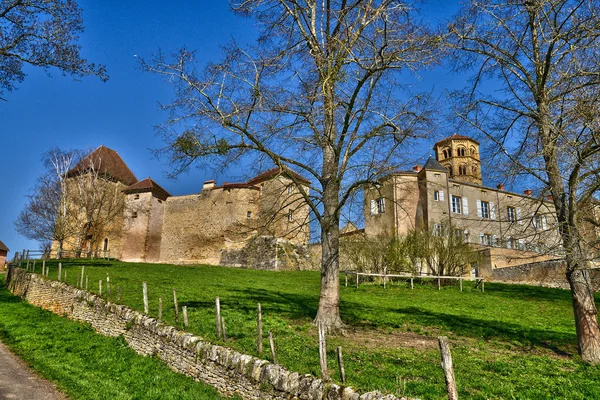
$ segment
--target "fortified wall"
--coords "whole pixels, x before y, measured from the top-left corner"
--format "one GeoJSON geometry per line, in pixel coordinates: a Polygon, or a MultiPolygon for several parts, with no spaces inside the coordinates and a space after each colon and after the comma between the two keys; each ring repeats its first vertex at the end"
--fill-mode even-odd
{"type": "Polygon", "coordinates": [[[21,269],[10,266],[7,281],[9,290],[34,305],[74,320],[88,323],[101,334],[114,337],[121,336],[139,354],[158,357],[175,371],[212,385],[222,394],[227,396],[238,395],[245,399],[260,399],[277,400],[282,399],[347,400],[398,400],[392,395],[383,395],[378,392],[359,394],[351,388],[325,382],[310,375],[301,375],[264,360],[207,342],[201,338],[179,330],[127,307],[108,302],[94,294],[73,287],[61,282],[50,281],[21,269]]]}

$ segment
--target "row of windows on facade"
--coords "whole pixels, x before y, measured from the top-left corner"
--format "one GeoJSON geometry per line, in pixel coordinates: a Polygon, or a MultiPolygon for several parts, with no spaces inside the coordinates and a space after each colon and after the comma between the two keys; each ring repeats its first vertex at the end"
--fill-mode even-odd
{"type": "MultiPolygon", "coordinates": [[[[526,243],[525,239],[519,239],[511,237],[507,237],[502,239],[493,234],[489,233],[480,232],[478,240],[475,240],[474,243],[478,243],[482,245],[494,247],[504,247],[508,249],[529,250],[539,252],[549,251],[549,247],[543,243],[526,243]]],[[[472,243],[471,235],[468,230],[458,229],[454,229],[454,235],[462,239],[466,243],[472,243]]],[[[433,234],[437,236],[443,236],[443,228],[441,224],[434,224],[433,234]]]]}
{"type": "MultiPolygon", "coordinates": [[[[477,200],[476,203],[478,218],[496,220],[496,210],[495,203],[481,200],[477,200]]],[[[461,214],[467,216],[469,215],[469,207],[468,198],[452,195],[451,198],[451,209],[453,214],[461,214]]],[[[508,206],[506,209],[507,222],[516,222],[522,225],[524,221],[521,217],[521,208],[508,206]]],[[[381,214],[385,212],[385,198],[381,197],[376,199],[371,200],[371,215],[381,214]]],[[[536,214],[532,220],[533,228],[547,230],[547,219],[545,215],[536,214]]],[[[434,201],[444,201],[444,191],[434,191],[434,201]]]]}
{"type": "MultiPolygon", "coordinates": [[[[469,153],[467,153],[467,149],[464,147],[458,147],[456,150],[456,156],[462,157],[467,156],[467,154],[471,155],[472,156],[476,156],[476,150],[474,146],[469,149],[469,153]]],[[[452,149],[448,148],[442,150],[442,159],[444,159],[452,157],[452,149]]]]}
{"type": "MultiPolygon", "coordinates": [[[[458,166],[458,174],[456,175],[468,175],[468,169],[466,165],[462,164],[458,166]]],[[[477,166],[472,166],[471,169],[472,175],[476,175],[478,173],[478,169],[477,166]]],[[[452,166],[448,165],[444,165],[446,166],[444,167],[448,169],[450,175],[454,175],[452,166]]]]}

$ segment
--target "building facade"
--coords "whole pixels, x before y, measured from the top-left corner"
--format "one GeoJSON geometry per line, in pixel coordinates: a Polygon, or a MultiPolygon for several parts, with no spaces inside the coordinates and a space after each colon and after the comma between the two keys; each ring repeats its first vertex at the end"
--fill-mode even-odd
{"type": "Polygon", "coordinates": [[[520,194],[504,190],[503,184],[493,188],[482,186],[479,143],[465,136],[455,135],[434,144],[435,158],[430,157],[423,167],[417,166],[412,170],[394,173],[381,180],[381,185],[366,190],[364,214],[366,236],[402,236],[413,230],[422,229],[434,232],[441,231],[443,224],[448,224],[456,235],[462,236],[464,240],[480,250],[483,257],[471,272],[483,277],[492,269],[552,259],[560,252],[560,242],[554,216],[554,204],[548,199],[534,197],[529,189],[520,194]]]}
{"type": "MultiPolygon", "coordinates": [[[[225,183],[219,185],[213,180],[204,182],[199,193],[180,196],[173,196],[149,177],[139,182],[116,152],[102,146],[85,159],[96,159],[105,156],[110,157],[110,162],[102,162],[105,167],[102,176],[106,178],[107,185],[112,185],[123,201],[121,213],[111,223],[111,229],[102,232],[102,236],[83,243],[85,252],[101,256],[107,254],[122,261],[186,264],[203,263],[274,269],[296,269],[308,266],[309,208],[299,188],[308,193],[308,181],[294,172],[274,168],[242,183],[225,183]]],[[[69,175],[74,176],[85,175],[86,169],[78,164],[69,175]]],[[[66,245],[66,250],[74,250],[66,245]]]]}

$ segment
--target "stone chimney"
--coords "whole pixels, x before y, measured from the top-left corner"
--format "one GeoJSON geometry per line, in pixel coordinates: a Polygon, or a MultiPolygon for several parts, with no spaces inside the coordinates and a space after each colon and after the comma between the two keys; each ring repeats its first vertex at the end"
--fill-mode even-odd
{"type": "Polygon", "coordinates": [[[502,192],[505,188],[505,185],[501,183],[502,184],[498,184],[497,187],[498,190],[502,190],[502,192]]]}
{"type": "Polygon", "coordinates": [[[216,186],[216,181],[214,180],[208,180],[204,182],[202,189],[203,191],[206,190],[211,190],[215,188],[216,186]]]}
{"type": "Polygon", "coordinates": [[[417,173],[421,171],[422,170],[422,166],[418,164],[413,167],[413,171],[417,172],[417,173]]]}
{"type": "Polygon", "coordinates": [[[533,192],[533,190],[531,189],[526,189],[525,191],[524,189],[524,194],[527,196],[531,196],[533,192]]]}

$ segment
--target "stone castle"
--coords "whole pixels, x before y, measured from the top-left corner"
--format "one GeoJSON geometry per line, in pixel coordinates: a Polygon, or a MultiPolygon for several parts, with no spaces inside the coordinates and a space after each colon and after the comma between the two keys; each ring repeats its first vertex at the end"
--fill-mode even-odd
{"type": "Polygon", "coordinates": [[[115,150],[101,146],[77,164],[67,175],[72,178],[86,173],[94,163],[104,179],[101,179],[123,195],[124,206],[121,215],[112,221],[110,229],[91,233],[88,242],[84,241],[75,249],[76,240],[65,240],[64,250],[105,255],[125,261],[184,264],[201,263],[241,266],[251,265],[256,268],[281,269],[294,269],[308,266],[307,247],[310,235],[309,228],[309,209],[298,189],[302,186],[308,194],[308,181],[294,172],[277,168],[269,170],[245,182],[217,184],[214,180],[206,181],[199,193],[180,196],[173,196],[149,177],[139,181],[115,150]],[[103,237],[92,238],[93,233],[103,237]]]}

